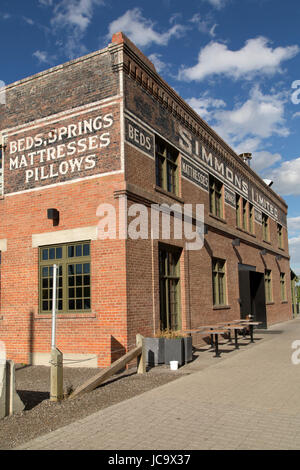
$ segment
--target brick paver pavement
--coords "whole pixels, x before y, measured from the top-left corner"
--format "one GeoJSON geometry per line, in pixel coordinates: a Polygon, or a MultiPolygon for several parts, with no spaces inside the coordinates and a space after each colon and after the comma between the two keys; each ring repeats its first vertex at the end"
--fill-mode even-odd
{"type": "MultiPolygon", "coordinates": [[[[300,318],[273,327],[254,345],[243,346],[240,350],[229,354],[222,354],[227,357],[223,360],[213,359],[211,365],[202,370],[195,370],[195,363],[188,366],[193,373],[183,376],[175,381],[105,409],[69,425],[27,443],[20,449],[148,449],[153,450],[188,449],[300,449],[300,365],[294,365],[291,360],[293,340],[300,340],[300,318]]],[[[201,353],[197,363],[201,364],[201,353]]],[[[203,352],[203,358],[210,352],[203,352]]]]}

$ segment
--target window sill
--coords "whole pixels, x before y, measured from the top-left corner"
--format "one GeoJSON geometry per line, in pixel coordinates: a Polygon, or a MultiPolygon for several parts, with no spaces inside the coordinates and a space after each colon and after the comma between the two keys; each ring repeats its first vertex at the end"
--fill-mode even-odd
{"type": "Polygon", "coordinates": [[[266,302],[266,305],[275,305],[275,302],[273,301],[269,302],[266,302]]]}
{"type": "Polygon", "coordinates": [[[184,200],[180,197],[174,193],[168,191],[156,185],[153,186],[153,187],[155,191],[156,191],[164,195],[174,199],[182,203],[184,203],[184,200]]]}
{"type": "Polygon", "coordinates": [[[281,300],[281,304],[286,304],[290,303],[286,300],[282,301],[281,300]]]}
{"type": "Polygon", "coordinates": [[[256,238],[256,235],[254,233],[250,232],[249,231],[242,228],[238,226],[236,226],[236,230],[241,231],[241,232],[253,237],[254,238],[256,238]]]}
{"type": "Polygon", "coordinates": [[[271,246],[273,244],[268,240],[263,239],[263,242],[271,246]]]}
{"type": "MultiPolygon", "coordinates": [[[[73,319],[92,318],[96,318],[96,313],[91,312],[87,312],[85,313],[60,313],[56,315],[56,319],[73,319]]],[[[52,319],[52,314],[47,314],[39,313],[34,316],[35,321],[36,320],[44,320],[52,319]]]]}
{"type": "Polygon", "coordinates": [[[228,305],[215,305],[214,307],[213,305],[213,310],[222,310],[228,309],[232,308],[228,305]]]}
{"type": "Polygon", "coordinates": [[[214,213],[209,212],[209,216],[220,222],[225,223],[223,224],[227,224],[227,221],[224,219],[213,214],[214,213]]]}

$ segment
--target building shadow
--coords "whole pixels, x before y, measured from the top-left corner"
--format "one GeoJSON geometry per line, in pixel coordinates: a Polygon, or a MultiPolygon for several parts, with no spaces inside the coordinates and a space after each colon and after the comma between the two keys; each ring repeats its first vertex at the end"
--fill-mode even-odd
{"type": "Polygon", "coordinates": [[[25,406],[25,411],[31,410],[32,409],[41,403],[42,401],[47,400],[51,397],[49,392],[43,392],[27,390],[17,390],[18,394],[20,397],[25,406]]]}
{"type": "Polygon", "coordinates": [[[121,357],[126,353],[126,350],[124,346],[113,336],[111,336],[111,363],[115,361],[121,357]]]}

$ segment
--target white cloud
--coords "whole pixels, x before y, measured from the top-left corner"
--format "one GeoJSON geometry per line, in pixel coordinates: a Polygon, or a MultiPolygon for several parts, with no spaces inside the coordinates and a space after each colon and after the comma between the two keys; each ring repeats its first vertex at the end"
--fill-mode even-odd
{"type": "MultiPolygon", "coordinates": [[[[284,111],[284,106],[287,98],[282,94],[264,95],[257,86],[250,91],[249,98],[244,102],[240,103],[231,110],[225,109],[226,104],[223,100],[210,97],[207,92],[198,98],[195,97],[186,99],[188,103],[201,117],[208,121],[213,128],[238,154],[246,152],[251,152],[253,156],[251,163],[251,167],[257,172],[263,175],[265,170],[282,161],[282,156],[278,153],[272,153],[265,149],[264,139],[277,135],[284,137],[289,136],[289,129],[285,126],[284,111]]],[[[265,176],[269,177],[270,169],[265,176]]]]}
{"type": "Polygon", "coordinates": [[[44,6],[52,6],[53,4],[53,0],[39,0],[39,3],[44,6]]]}
{"type": "Polygon", "coordinates": [[[300,112],[297,112],[293,114],[292,118],[300,117],[300,112]]]}
{"type": "Polygon", "coordinates": [[[295,274],[300,274],[300,236],[292,238],[289,239],[289,252],[291,259],[291,265],[292,269],[297,273],[295,274]]]}
{"type": "Polygon", "coordinates": [[[54,34],[61,33],[64,35],[63,47],[64,53],[68,58],[72,59],[86,53],[87,49],[82,43],[83,38],[86,31],[93,18],[94,8],[104,4],[104,0],[61,0],[57,3],[47,0],[40,0],[40,3],[47,6],[53,5],[53,15],[50,22],[54,34]]]}
{"type": "Polygon", "coordinates": [[[195,24],[200,32],[204,34],[208,34],[212,37],[215,37],[215,30],[218,25],[215,23],[213,24],[210,19],[202,19],[201,15],[197,12],[190,20],[191,23],[195,24]]]}
{"type": "Polygon", "coordinates": [[[284,106],[287,99],[280,94],[264,95],[257,86],[251,90],[248,100],[235,107],[233,110],[219,110],[215,115],[215,123],[214,128],[219,135],[232,146],[237,153],[252,152],[251,167],[260,174],[273,180],[274,178],[269,175],[274,170],[266,170],[282,160],[281,154],[277,153],[272,153],[264,149],[265,145],[264,140],[276,135],[286,138],[289,134],[289,129],[285,126],[284,111],[284,106]]]}
{"type": "Polygon", "coordinates": [[[51,24],[56,27],[68,27],[75,28],[79,32],[84,32],[90,24],[93,14],[94,6],[103,4],[103,0],[63,0],[57,4],[54,9],[54,15],[51,21],[51,24]]]}
{"type": "Polygon", "coordinates": [[[282,71],[280,67],[283,62],[294,57],[300,50],[297,45],[274,48],[270,47],[268,39],[261,37],[257,37],[246,42],[244,47],[237,51],[229,50],[227,46],[218,42],[211,42],[199,51],[198,62],[194,67],[182,68],[179,72],[179,79],[190,81],[193,80],[200,81],[211,75],[226,75],[235,79],[243,78],[246,79],[251,79],[254,75],[261,74],[273,75],[282,71]]]}
{"type": "Polygon", "coordinates": [[[297,232],[300,232],[300,216],[296,217],[290,217],[287,219],[288,225],[289,234],[292,235],[297,234],[297,232]]]}
{"type": "Polygon", "coordinates": [[[292,160],[287,161],[283,161],[280,166],[272,170],[269,174],[270,179],[274,180],[274,188],[279,194],[286,196],[291,195],[300,196],[300,157],[292,160]]]}
{"type": "Polygon", "coordinates": [[[214,7],[218,9],[220,9],[224,7],[227,2],[227,0],[202,0],[205,1],[209,3],[214,7]]]}
{"type": "Polygon", "coordinates": [[[140,8],[136,8],[127,11],[121,16],[109,24],[109,31],[106,39],[111,39],[112,35],[117,32],[120,31],[124,32],[136,45],[140,47],[147,46],[153,43],[159,45],[167,45],[169,41],[172,37],[180,37],[186,28],[179,24],[175,24],[167,31],[161,33],[155,30],[155,25],[151,20],[144,17],[140,8]]]}
{"type": "Polygon", "coordinates": [[[34,25],[34,21],[30,18],[23,16],[23,20],[28,24],[30,25],[34,25]]]}
{"type": "Polygon", "coordinates": [[[40,63],[51,64],[57,58],[54,56],[50,56],[46,51],[42,51],[38,50],[33,53],[33,55],[36,59],[37,58],[40,63]]]}
{"type": "MultiPolygon", "coordinates": [[[[272,166],[276,163],[281,162],[282,158],[281,154],[277,153],[272,154],[271,152],[267,151],[256,151],[253,153],[253,157],[251,161],[251,166],[257,173],[261,173],[264,170],[271,167],[272,166]]],[[[268,177],[269,172],[270,170],[264,175],[268,177]]]]}
{"type": "Polygon", "coordinates": [[[11,16],[9,13],[0,13],[0,17],[5,20],[6,20],[12,17],[11,16]]]}
{"type": "Polygon", "coordinates": [[[200,98],[193,97],[186,100],[189,105],[198,113],[200,117],[207,120],[212,117],[215,112],[215,110],[226,106],[226,103],[221,99],[215,99],[207,95],[205,92],[200,98]]]}
{"type": "Polygon", "coordinates": [[[169,68],[169,64],[165,63],[161,60],[162,55],[157,53],[153,53],[148,56],[149,60],[153,63],[158,73],[160,73],[167,70],[169,68]]]}
{"type": "Polygon", "coordinates": [[[256,85],[250,92],[249,100],[237,106],[232,110],[222,110],[215,114],[215,118],[216,124],[214,128],[225,140],[229,140],[237,145],[246,138],[253,137],[261,139],[270,137],[275,134],[284,137],[289,136],[289,129],[285,127],[284,110],[285,98],[279,94],[269,95],[264,95],[256,85]]]}

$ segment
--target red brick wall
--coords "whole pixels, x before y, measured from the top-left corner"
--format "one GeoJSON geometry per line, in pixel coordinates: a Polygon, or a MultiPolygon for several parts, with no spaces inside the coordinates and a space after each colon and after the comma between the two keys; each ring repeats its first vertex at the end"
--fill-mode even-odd
{"type": "MultiPolygon", "coordinates": [[[[51,316],[38,313],[38,248],[32,248],[32,234],[89,226],[96,226],[98,222],[96,214],[97,207],[103,202],[114,204],[118,210],[117,202],[113,197],[113,192],[121,186],[122,174],[61,186],[58,190],[54,188],[7,197],[2,201],[1,238],[8,238],[8,250],[2,253],[1,278],[1,316],[0,325],[1,339],[7,343],[8,356],[16,361],[27,363],[30,358],[30,345],[33,352],[49,352],[51,344],[51,316]],[[60,213],[60,226],[52,227],[52,221],[47,219],[47,210],[50,206],[57,208],[60,213]]],[[[111,357],[111,334],[121,345],[126,345],[127,337],[126,306],[126,282],[125,243],[121,240],[99,240],[91,242],[91,258],[92,312],[83,314],[58,314],[57,329],[57,346],[65,353],[91,353],[99,355],[99,365],[103,366],[109,364],[111,357]]]]}
{"type": "MultiPolygon", "coordinates": [[[[238,318],[240,314],[239,302],[238,263],[256,265],[257,271],[272,270],[274,303],[267,305],[268,325],[292,318],[287,238],[286,231],[284,251],[278,249],[275,221],[270,219],[271,241],[266,244],[262,239],[262,227],[255,223],[255,236],[237,229],[234,209],[224,204],[225,220],[221,221],[209,215],[209,194],[185,179],[179,179],[179,197],[175,198],[155,188],[155,159],[143,154],[140,148],[125,144],[125,173],[113,174],[40,189],[45,183],[38,182],[36,187],[24,185],[24,174],[14,178],[14,169],[5,181],[7,191],[12,192],[30,189],[36,190],[4,197],[0,202],[0,239],[7,239],[7,251],[2,253],[0,335],[6,343],[9,357],[19,362],[30,362],[32,352],[50,352],[51,318],[38,312],[38,248],[32,248],[32,234],[98,225],[97,208],[101,203],[113,203],[118,215],[118,193],[129,197],[129,206],[135,202],[148,204],[155,203],[202,203],[205,207],[205,220],[209,227],[204,247],[197,251],[186,251],[184,240],[150,240],[97,240],[91,242],[91,259],[92,311],[85,314],[59,314],[57,324],[57,346],[65,353],[90,353],[98,356],[98,366],[105,366],[135,344],[135,334],[152,335],[159,327],[159,284],[158,257],[159,243],[164,242],[182,248],[180,263],[181,309],[182,328],[196,327],[202,324],[238,318]],[[213,309],[211,257],[226,259],[227,289],[228,306],[223,309],[213,309]],[[286,272],[287,304],[280,300],[279,278],[280,272],[286,272]],[[60,211],[60,224],[55,228],[47,217],[47,209],[53,207],[60,211]],[[231,242],[236,236],[242,240],[240,246],[234,249],[231,242]],[[259,253],[263,247],[270,251],[263,258],[259,253]],[[275,255],[282,252],[282,261],[276,261],[275,255]]],[[[102,52],[57,68],[8,88],[8,107],[0,118],[0,130],[29,123],[59,113],[77,111],[79,107],[116,95],[118,91],[118,73],[114,72],[113,54],[102,52]]],[[[163,102],[148,93],[134,79],[124,76],[126,108],[150,125],[152,129],[176,145],[179,141],[173,140],[179,120],[163,102]]],[[[111,133],[111,146],[98,154],[97,172],[86,172],[70,175],[74,178],[121,170],[122,166],[122,153],[119,103],[112,109],[116,117],[111,133]]],[[[284,212],[285,205],[270,192],[271,196],[284,212]]],[[[110,112],[110,104],[106,102],[103,112],[110,112]]],[[[43,131],[49,131],[50,127],[46,122],[43,131]]],[[[145,70],[142,81],[144,85],[147,77],[145,70]]],[[[67,183],[63,177],[55,182],[67,183]]],[[[54,126],[60,126],[61,115],[54,126]]],[[[72,118],[64,122],[71,124],[75,122],[72,118]]],[[[245,171],[241,162],[238,170],[245,171]]],[[[5,160],[5,174],[9,170],[5,160]]],[[[152,80],[155,75],[152,67],[152,80]]]]}

